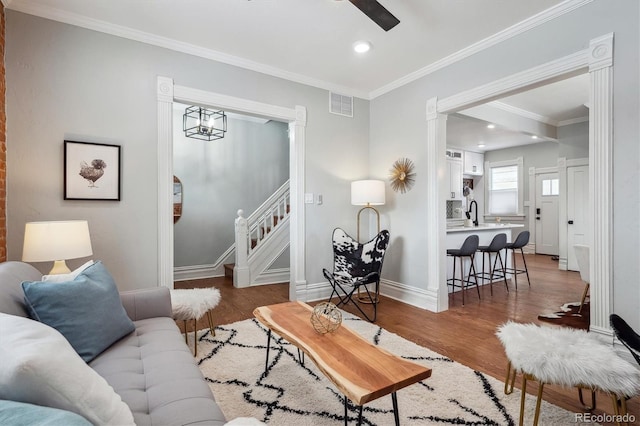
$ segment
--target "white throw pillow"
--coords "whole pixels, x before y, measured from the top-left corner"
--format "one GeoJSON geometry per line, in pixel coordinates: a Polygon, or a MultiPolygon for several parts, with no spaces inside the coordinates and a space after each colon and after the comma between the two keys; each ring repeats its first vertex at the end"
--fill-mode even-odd
{"type": "Polygon", "coordinates": [[[90,266],[95,262],[93,260],[89,260],[78,268],[71,272],[67,274],[43,275],[42,281],[47,282],[65,282],[72,281],[83,271],[90,266]]]}
{"type": "Polygon", "coordinates": [[[44,324],[26,318],[0,313],[0,399],[18,401],[67,410],[77,413],[96,425],[134,425],[133,416],[129,408],[102,377],[87,365],[58,331],[44,324]]]}

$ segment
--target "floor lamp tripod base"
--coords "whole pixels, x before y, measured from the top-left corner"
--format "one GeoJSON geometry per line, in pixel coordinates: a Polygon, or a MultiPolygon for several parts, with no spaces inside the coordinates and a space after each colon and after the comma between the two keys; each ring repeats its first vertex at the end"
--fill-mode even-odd
{"type": "MultiPolygon", "coordinates": [[[[360,216],[363,211],[367,209],[371,209],[375,212],[377,219],[377,233],[381,232],[380,231],[380,215],[377,209],[376,209],[368,203],[366,206],[360,209],[357,215],[357,241],[360,242],[360,216]]],[[[376,284],[375,297],[373,302],[368,298],[361,297],[360,288],[358,288],[357,293],[357,297],[358,301],[364,304],[375,304],[379,303],[379,284],[376,284]]]]}

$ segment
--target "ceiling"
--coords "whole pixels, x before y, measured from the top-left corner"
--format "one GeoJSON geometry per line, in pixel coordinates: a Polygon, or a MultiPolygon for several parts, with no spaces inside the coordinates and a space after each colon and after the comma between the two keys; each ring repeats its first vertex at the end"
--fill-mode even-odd
{"type": "MultiPolygon", "coordinates": [[[[530,28],[574,8],[577,0],[378,0],[401,22],[387,33],[348,1],[326,0],[2,0],[7,8],[227,63],[348,95],[371,99],[530,28]],[[352,50],[357,40],[368,40],[373,46],[369,52],[360,55],[352,50]]],[[[554,125],[584,116],[587,92],[582,81],[566,82],[500,100],[494,107],[554,125]]],[[[531,134],[521,137],[521,130],[502,127],[483,136],[488,146],[482,150],[477,147],[477,138],[487,132],[486,123],[478,120],[465,120],[460,116],[451,116],[448,126],[449,134],[479,151],[516,144],[531,143],[531,134]],[[491,138],[495,139],[494,145],[488,145],[491,138]]]]}
{"type": "Polygon", "coordinates": [[[588,121],[589,83],[589,73],[584,74],[543,86],[483,105],[489,111],[482,111],[482,114],[474,112],[474,108],[450,115],[447,121],[447,141],[449,146],[478,152],[482,152],[548,141],[555,141],[558,127],[588,121]],[[493,124],[495,128],[488,128],[488,124],[493,124]],[[483,118],[483,115],[494,119],[483,118]]]}
{"type": "Polygon", "coordinates": [[[533,24],[572,7],[561,0],[378,0],[402,22],[387,33],[348,1],[322,0],[3,0],[7,8],[173,48],[314,85],[345,94],[369,99],[400,84],[412,75],[423,73],[437,66],[474,52],[527,29],[533,24]],[[365,54],[356,54],[351,47],[358,39],[372,42],[373,48],[365,54]],[[545,12],[537,21],[529,17],[545,12]]]}

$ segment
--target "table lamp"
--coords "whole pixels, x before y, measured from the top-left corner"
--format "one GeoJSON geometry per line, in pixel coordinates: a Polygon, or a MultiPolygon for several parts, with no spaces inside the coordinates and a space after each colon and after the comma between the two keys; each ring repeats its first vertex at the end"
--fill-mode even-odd
{"type": "Polygon", "coordinates": [[[32,222],[26,223],[22,258],[23,262],[41,262],[54,261],[53,267],[48,275],[71,273],[65,262],[66,260],[84,257],[93,255],[92,250],[88,222],[83,220],[74,220],[72,221],[60,221],[32,222]]]}
{"type": "Polygon", "coordinates": [[[366,209],[371,209],[377,214],[377,231],[380,232],[380,216],[378,210],[372,206],[385,204],[385,185],[384,181],[378,180],[359,180],[351,183],[351,205],[360,205],[365,206],[360,209],[357,215],[357,240],[360,241],[359,233],[360,227],[360,214],[366,209]]]}

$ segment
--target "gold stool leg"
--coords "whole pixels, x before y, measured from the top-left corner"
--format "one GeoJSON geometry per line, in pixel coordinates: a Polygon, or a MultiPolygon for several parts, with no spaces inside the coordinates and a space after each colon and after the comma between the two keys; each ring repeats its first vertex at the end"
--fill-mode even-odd
{"type": "Polygon", "coordinates": [[[209,324],[210,331],[212,336],[215,336],[215,328],[213,324],[212,316],[211,311],[207,311],[207,315],[209,324]]]}
{"type": "Polygon", "coordinates": [[[595,409],[596,407],[596,394],[594,389],[590,389],[591,393],[591,406],[586,405],[583,400],[582,388],[578,387],[579,398],[580,402],[586,410],[591,411],[595,409]]]}
{"type": "Polygon", "coordinates": [[[194,357],[197,357],[197,319],[194,318],[194,357]]]}
{"type": "Polygon", "coordinates": [[[522,383],[521,398],[520,411],[519,422],[519,426],[523,426],[524,414],[525,405],[526,393],[527,375],[523,373],[522,383]]]}
{"type": "Polygon", "coordinates": [[[517,371],[511,367],[511,363],[509,360],[507,368],[507,375],[505,381],[504,393],[507,395],[511,394],[513,392],[515,379],[517,374],[517,371]]]}
{"type": "Polygon", "coordinates": [[[539,384],[537,399],[535,413],[533,426],[537,426],[539,418],[541,401],[542,401],[542,396],[543,392],[544,384],[543,382],[538,382],[539,384]]]}
{"type": "Polygon", "coordinates": [[[580,306],[578,312],[578,314],[580,314],[584,306],[585,301],[588,293],[589,292],[590,284],[586,282],[585,286],[581,299],[580,306]]]}

